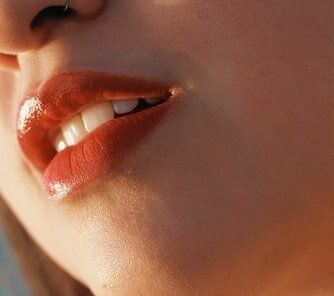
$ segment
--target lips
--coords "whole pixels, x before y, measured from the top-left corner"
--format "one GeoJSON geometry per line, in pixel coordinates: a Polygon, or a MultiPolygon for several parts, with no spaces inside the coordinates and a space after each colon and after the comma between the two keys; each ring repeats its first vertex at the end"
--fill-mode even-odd
{"type": "Polygon", "coordinates": [[[95,180],[109,173],[112,169],[116,162],[120,161],[126,154],[143,140],[157,125],[173,106],[180,91],[178,87],[142,79],[103,73],[89,72],[75,72],[62,74],[54,77],[41,86],[36,92],[26,97],[21,103],[18,114],[17,133],[19,143],[25,155],[36,168],[44,172],[44,181],[47,193],[51,197],[59,199],[67,196],[82,189],[95,180]],[[146,109],[107,121],[90,132],[79,142],[57,153],[51,135],[56,130],[66,121],[91,104],[109,100],[113,101],[133,99],[135,98],[164,99],[163,102],[146,109]]]}

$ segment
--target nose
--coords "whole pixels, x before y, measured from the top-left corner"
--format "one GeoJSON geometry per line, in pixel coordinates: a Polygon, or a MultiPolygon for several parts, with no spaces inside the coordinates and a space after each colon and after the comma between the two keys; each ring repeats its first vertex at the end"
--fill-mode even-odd
{"type": "Polygon", "coordinates": [[[5,54],[16,55],[22,52],[33,50],[41,46],[49,38],[47,38],[52,32],[52,28],[62,22],[71,18],[76,21],[90,20],[98,15],[103,9],[106,4],[106,0],[69,0],[69,9],[65,11],[67,0],[0,0],[0,52],[5,54]]]}

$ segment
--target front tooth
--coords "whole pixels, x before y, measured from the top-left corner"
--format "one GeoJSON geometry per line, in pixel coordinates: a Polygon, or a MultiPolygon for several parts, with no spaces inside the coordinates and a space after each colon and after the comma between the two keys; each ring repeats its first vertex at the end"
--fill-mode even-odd
{"type": "Polygon", "coordinates": [[[114,108],[116,114],[123,114],[131,112],[134,108],[135,109],[139,102],[139,99],[130,99],[126,100],[112,100],[114,108]]]}
{"type": "Polygon", "coordinates": [[[148,103],[151,104],[156,104],[162,101],[163,101],[163,99],[153,98],[147,98],[143,99],[148,103]]]}
{"type": "Polygon", "coordinates": [[[59,133],[56,137],[54,141],[54,145],[57,152],[61,152],[63,150],[67,147],[67,145],[61,133],[59,133]]]}
{"type": "Polygon", "coordinates": [[[81,115],[86,131],[90,132],[99,126],[108,121],[113,119],[114,117],[114,111],[112,103],[109,101],[102,101],[90,107],[83,111],[81,115]]]}
{"type": "Polygon", "coordinates": [[[82,120],[80,115],[77,115],[71,119],[66,123],[64,125],[62,128],[63,136],[68,146],[74,145],[76,144],[87,135],[87,131],[84,128],[82,120]]]}

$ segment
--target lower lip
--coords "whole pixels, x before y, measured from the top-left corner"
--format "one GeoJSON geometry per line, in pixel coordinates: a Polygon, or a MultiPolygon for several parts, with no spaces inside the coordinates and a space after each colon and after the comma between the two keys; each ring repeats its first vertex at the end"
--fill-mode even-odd
{"type": "Polygon", "coordinates": [[[175,103],[177,97],[173,97],[163,103],[145,110],[107,122],[88,135],[80,142],[76,145],[67,148],[55,156],[44,172],[44,182],[49,196],[53,199],[61,199],[81,190],[96,180],[108,174],[116,163],[128,152],[142,141],[161,121],[175,103]]]}

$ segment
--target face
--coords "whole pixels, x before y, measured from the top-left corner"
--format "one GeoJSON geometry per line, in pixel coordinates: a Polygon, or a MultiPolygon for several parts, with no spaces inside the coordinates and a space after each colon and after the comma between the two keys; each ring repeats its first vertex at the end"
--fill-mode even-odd
{"type": "Polygon", "coordinates": [[[107,1],[71,0],[71,12],[65,18],[48,9],[45,18],[35,15],[51,5],[63,5],[63,1],[43,1],[3,0],[0,9],[0,59],[2,66],[0,81],[0,189],[3,197],[32,237],[62,268],[91,289],[96,295],[246,295],[318,295],[333,291],[334,236],[333,203],[334,149],[334,49],[334,9],[332,1],[266,1],[247,1],[211,0],[107,1]],[[180,90],[178,95],[144,110],[113,119],[89,132],[77,143],[66,143],[65,135],[62,139],[68,147],[57,154],[53,147],[41,166],[36,165],[35,153],[27,152],[34,143],[20,136],[20,111],[28,99],[37,99],[37,113],[28,108],[23,119],[40,127],[42,121],[35,118],[45,111],[39,104],[51,104],[54,112],[65,112],[49,126],[36,154],[46,153],[46,141],[54,142],[53,133],[62,134],[70,129],[68,122],[89,108],[93,121],[114,104],[93,109],[101,100],[96,99],[96,92],[84,93],[82,88],[90,84],[100,94],[106,91],[112,99],[146,97],[145,81],[153,82],[154,92],[160,87],[180,90]],[[110,143],[95,151],[88,150],[85,155],[97,154],[90,164],[78,156],[77,151],[122,120],[128,123],[115,134],[107,132],[103,141],[110,138],[110,143]],[[66,153],[81,169],[66,177],[66,153]],[[127,81],[122,91],[112,84],[116,74],[127,81]],[[58,178],[62,178],[60,186],[76,190],[49,191],[58,178]],[[74,98],[80,97],[80,104],[69,110],[64,107],[74,98]],[[128,120],[145,112],[146,120],[128,120]],[[57,161],[61,164],[56,169],[49,167],[57,161]],[[116,136],[122,137],[119,144],[113,142],[116,136]],[[152,124],[147,118],[160,118],[152,124]],[[47,171],[52,175],[51,181],[45,177],[47,171]],[[90,73],[82,82],[80,76],[90,73]],[[141,134],[135,131],[149,129],[141,134]],[[72,94],[56,95],[68,91],[72,94]],[[135,83],[141,86],[134,90],[135,83]]]}

